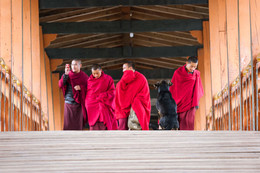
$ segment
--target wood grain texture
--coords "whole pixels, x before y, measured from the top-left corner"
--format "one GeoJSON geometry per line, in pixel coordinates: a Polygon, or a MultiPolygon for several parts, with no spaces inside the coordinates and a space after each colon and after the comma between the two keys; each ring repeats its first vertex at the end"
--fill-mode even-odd
{"type": "Polygon", "coordinates": [[[181,172],[258,172],[260,168],[260,132],[236,132],[180,131],[54,131],[48,132],[12,132],[0,133],[0,168],[1,172],[172,172],[176,171],[181,172]]]}

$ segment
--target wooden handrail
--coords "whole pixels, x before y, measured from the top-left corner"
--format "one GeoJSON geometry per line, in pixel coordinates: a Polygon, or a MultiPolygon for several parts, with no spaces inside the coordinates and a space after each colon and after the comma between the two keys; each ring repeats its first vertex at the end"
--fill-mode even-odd
{"type": "Polygon", "coordinates": [[[41,104],[39,100],[21,83],[15,75],[10,72],[10,70],[1,57],[0,60],[1,75],[0,92],[0,104],[1,116],[0,131],[14,131],[35,130],[39,131],[48,129],[48,119],[42,111],[41,108],[41,104]]]}
{"type": "MultiPolygon", "coordinates": [[[[252,76],[254,72],[255,74],[260,66],[260,57],[259,57],[255,66],[254,70],[252,72],[251,62],[241,73],[241,80],[239,75],[229,86],[227,85],[219,92],[215,95],[212,99],[213,106],[211,107],[210,111],[206,117],[207,126],[206,129],[209,130],[251,130],[255,129],[258,130],[258,108],[256,108],[257,112],[253,115],[255,105],[252,106],[253,98],[257,98],[256,101],[260,98],[252,96],[252,94],[256,95],[259,87],[253,87],[255,91],[252,91],[252,85],[257,86],[254,81],[258,78],[258,74],[253,78],[255,78],[252,82],[252,76]]],[[[257,107],[258,103],[257,101],[257,107]]]]}

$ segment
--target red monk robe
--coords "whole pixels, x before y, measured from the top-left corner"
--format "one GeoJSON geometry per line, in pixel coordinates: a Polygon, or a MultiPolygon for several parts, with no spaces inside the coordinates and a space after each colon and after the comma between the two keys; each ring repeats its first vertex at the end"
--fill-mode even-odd
{"type": "MultiPolygon", "coordinates": [[[[71,84],[73,92],[73,97],[76,102],[81,105],[81,106],[83,117],[82,116],[83,120],[82,127],[79,127],[79,129],[83,129],[83,127],[87,121],[86,117],[87,113],[85,107],[85,98],[87,90],[87,87],[88,75],[81,71],[78,73],[73,73],[71,70],[68,75],[69,75],[68,81],[67,82],[71,84]],[[79,85],[81,89],[77,91],[73,88],[77,85],[79,85]]],[[[67,85],[64,85],[63,80],[63,75],[59,81],[59,87],[62,89],[64,97],[65,97],[66,89],[67,89],[67,85]]],[[[66,107],[69,106],[69,105],[65,103],[64,122],[66,118],[66,107]]],[[[72,112],[75,108],[75,106],[73,105],[72,104],[68,111],[72,112]]],[[[76,127],[75,126],[72,122],[71,126],[72,126],[76,127]]],[[[80,112],[82,112],[81,111],[77,111],[80,112]]],[[[68,121],[67,123],[69,123],[68,121]]]]}
{"type": "Polygon", "coordinates": [[[195,106],[199,106],[199,100],[203,95],[203,89],[200,77],[200,73],[198,70],[194,70],[193,74],[187,72],[185,67],[187,66],[185,65],[176,70],[171,81],[173,85],[170,88],[170,90],[171,94],[177,105],[177,110],[180,126],[180,130],[194,130],[195,106]]]}
{"type": "Polygon", "coordinates": [[[115,95],[115,91],[114,82],[111,76],[107,75],[103,71],[100,77],[96,79],[93,75],[91,75],[88,81],[88,88],[86,97],[85,104],[88,114],[88,121],[90,126],[94,126],[97,122],[102,122],[106,126],[107,130],[117,130],[117,121],[115,117],[114,111],[115,107],[114,103],[115,95]]]}
{"type": "Polygon", "coordinates": [[[150,92],[147,80],[146,79],[142,74],[136,71],[134,72],[131,70],[126,70],[123,75],[121,79],[118,83],[116,87],[116,97],[115,101],[116,107],[116,118],[120,120],[121,119],[126,118],[129,116],[131,107],[132,107],[137,117],[142,128],[142,130],[149,130],[150,115],[151,107],[150,96],[150,92]]]}

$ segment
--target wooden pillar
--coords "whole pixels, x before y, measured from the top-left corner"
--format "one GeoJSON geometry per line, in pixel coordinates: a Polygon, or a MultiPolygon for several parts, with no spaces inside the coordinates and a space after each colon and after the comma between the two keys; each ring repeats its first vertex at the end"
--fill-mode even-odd
{"type": "MultiPolygon", "coordinates": [[[[12,34],[12,11],[11,13],[12,5],[11,6],[12,1],[10,0],[2,0],[0,1],[1,11],[0,19],[1,25],[1,36],[0,40],[1,44],[1,51],[0,49],[1,54],[0,55],[4,60],[9,69],[9,73],[10,75],[12,68],[11,70],[12,57],[11,55],[12,51],[12,38],[11,40],[12,34]]],[[[10,112],[8,111],[11,106],[10,97],[11,92],[10,91],[10,82],[9,85],[6,85],[6,97],[7,97],[5,106],[6,110],[5,115],[5,121],[6,127],[5,129],[6,131],[11,128],[9,127],[10,123],[9,120],[10,112]]]]}
{"type": "Polygon", "coordinates": [[[0,56],[5,60],[5,62],[10,69],[11,65],[11,26],[12,28],[11,19],[11,0],[1,0],[0,3],[1,9],[1,13],[0,17],[1,21],[1,40],[0,38],[1,46],[1,52],[0,56]]]}
{"type": "Polygon", "coordinates": [[[40,73],[41,69],[40,64],[40,45],[39,26],[39,8],[38,0],[32,0],[31,3],[31,23],[32,23],[31,27],[31,31],[32,49],[32,72],[33,70],[32,77],[32,92],[37,99],[40,99],[41,96],[40,95],[41,93],[39,88],[41,87],[41,82],[40,77],[41,77],[40,73]]]}
{"type": "Polygon", "coordinates": [[[226,1],[227,11],[227,34],[228,46],[227,44],[228,52],[229,72],[229,78],[230,84],[232,83],[239,74],[239,58],[238,39],[238,11],[237,0],[228,0],[226,1]]]}
{"type": "MultiPolygon", "coordinates": [[[[23,59],[21,55],[22,49],[22,34],[23,36],[22,29],[22,0],[12,0],[12,34],[11,32],[12,40],[12,65],[12,73],[16,76],[18,80],[22,83],[22,76],[23,68],[22,70],[23,65],[22,60],[23,59]]],[[[16,132],[19,128],[18,125],[18,118],[16,112],[17,114],[17,106],[19,105],[15,105],[14,111],[13,114],[13,119],[14,129],[16,132]]],[[[19,99],[18,97],[14,96],[13,104],[17,103],[17,99],[19,99]]]]}
{"type": "Polygon", "coordinates": [[[219,12],[218,8],[219,8],[218,4],[218,0],[209,0],[209,17],[210,37],[210,56],[211,68],[212,88],[212,94],[213,96],[219,92],[220,90],[221,92],[221,76],[219,73],[221,69],[220,62],[219,54],[220,50],[219,45],[219,30],[218,25],[219,27],[219,21],[218,12],[219,12]]]}
{"type": "Polygon", "coordinates": [[[206,115],[209,114],[210,108],[212,104],[211,103],[212,94],[211,93],[211,72],[210,57],[209,32],[209,23],[210,22],[207,21],[203,22],[203,31],[190,31],[194,38],[195,36],[199,42],[200,43],[204,45],[204,47],[203,48],[198,50],[198,62],[199,60],[198,66],[198,70],[200,71],[204,92],[204,96],[200,99],[200,103],[199,108],[196,112],[195,123],[195,130],[205,130],[206,128],[206,115]]]}
{"type": "Polygon", "coordinates": [[[212,98],[211,83],[211,69],[210,52],[210,36],[209,27],[209,23],[208,21],[204,21],[203,24],[203,47],[204,54],[203,52],[204,57],[203,61],[204,67],[204,82],[203,86],[204,88],[205,106],[205,111],[206,115],[209,114],[211,106],[212,106],[212,101],[211,103],[212,98]]]}
{"type": "Polygon", "coordinates": [[[24,84],[30,92],[31,90],[32,92],[32,65],[31,44],[32,46],[31,39],[31,24],[30,5],[30,0],[23,0],[23,70],[24,80],[24,84]]]}
{"type": "Polygon", "coordinates": [[[246,0],[239,0],[239,21],[240,39],[240,51],[241,65],[241,69],[243,69],[250,63],[251,59],[251,53],[250,30],[250,19],[249,4],[249,0],[245,1],[246,0]]]}
{"type": "MultiPolygon", "coordinates": [[[[206,122],[205,120],[206,116],[205,107],[205,95],[200,99],[199,108],[196,112],[195,119],[195,130],[205,130],[206,126],[206,122]]],[[[198,69],[200,72],[202,82],[203,86],[203,89],[205,86],[205,76],[204,59],[204,52],[203,48],[198,50],[198,69]]]]}
{"type": "MultiPolygon", "coordinates": [[[[27,88],[29,92],[32,92],[32,53],[31,48],[32,50],[31,25],[31,11],[30,13],[31,7],[30,0],[23,0],[23,85],[27,88]]],[[[27,116],[31,117],[32,113],[32,108],[30,104],[29,104],[27,108],[29,110],[27,116]]],[[[31,124],[29,120],[29,124],[27,126],[29,127],[29,131],[31,127],[30,124],[31,124]]]]}
{"type": "Polygon", "coordinates": [[[22,59],[23,61],[22,52],[22,45],[23,47],[22,38],[22,34],[23,36],[22,29],[22,4],[22,0],[12,0],[12,59],[13,65],[12,63],[13,69],[12,67],[12,72],[18,79],[18,80],[22,82],[23,66],[22,59]]]}
{"type": "Polygon", "coordinates": [[[61,124],[63,130],[64,120],[64,106],[65,102],[63,94],[60,89],[60,101],[61,107],[60,105],[61,117],[61,124]]]}
{"type": "Polygon", "coordinates": [[[41,108],[44,114],[44,115],[48,115],[48,104],[47,87],[47,78],[46,73],[45,60],[44,47],[43,38],[42,29],[40,26],[40,60],[41,68],[40,66],[41,72],[41,79],[40,77],[41,81],[41,108]]]}
{"type": "MultiPolygon", "coordinates": [[[[47,94],[48,102],[47,100],[48,106],[48,110],[49,130],[55,130],[55,123],[54,110],[53,101],[53,97],[52,92],[53,94],[52,87],[52,81],[51,68],[50,61],[45,51],[44,52],[45,67],[46,73],[47,94]]],[[[55,40],[57,35],[55,34],[45,34],[43,37],[44,44],[44,48],[47,47],[50,43],[51,41],[55,40]]]]}
{"type": "Polygon", "coordinates": [[[258,55],[259,57],[260,51],[260,22],[260,17],[259,13],[260,9],[260,4],[258,0],[248,0],[250,1],[251,13],[251,23],[252,41],[252,49],[253,57],[255,60],[258,55]]]}
{"type": "Polygon", "coordinates": [[[227,23],[226,18],[226,0],[218,0],[218,26],[219,44],[219,48],[220,66],[220,74],[219,74],[221,77],[221,90],[227,86],[228,82],[228,78],[227,63],[227,47],[226,28],[227,23]]]}
{"type": "Polygon", "coordinates": [[[52,86],[53,94],[52,92],[54,107],[54,114],[55,130],[61,130],[63,129],[62,126],[63,125],[61,121],[63,119],[60,117],[64,116],[61,114],[61,110],[60,93],[61,95],[60,91],[61,91],[58,85],[59,79],[59,73],[53,73],[52,76],[52,86]]]}

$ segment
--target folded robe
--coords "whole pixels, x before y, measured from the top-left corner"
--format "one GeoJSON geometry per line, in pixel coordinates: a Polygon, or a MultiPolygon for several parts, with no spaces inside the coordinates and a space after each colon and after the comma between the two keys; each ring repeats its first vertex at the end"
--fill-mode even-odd
{"type": "Polygon", "coordinates": [[[199,106],[199,100],[203,95],[203,88],[200,77],[200,73],[198,70],[194,70],[193,74],[189,74],[186,70],[186,65],[184,65],[176,70],[174,73],[171,81],[173,85],[170,88],[170,90],[171,94],[177,105],[177,111],[178,113],[185,112],[196,106],[199,106]]]}
{"type": "Polygon", "coordinates": [[[118,119],[123,118],[127,118],[129,115],[131,107],[135,112],[142,128],[142,130],[149,130],[150,114],[151,109],[150,94],[149,86],[146,78],[140,73],[136,71],[134,72],[131,70],[126,70],[123,75],[121,79],[118,83],[116,87],[116,97],[115,101],[116,107],[116,118],[118,119]]]}
{"type": "MultiPolygon", "coordinates": [[[[85,98],[87,90],[87,87],[88,75],[81,71],[78,73],[73,73],[71,70],[68,75],[69,75],[69,78],[67,82],[69,82],[71,85],[73,89],[74,100],[78,103],[81,104],[83,115],[84,121],[84,125],[87,121],[86,117],[87,115],[87,113],[85,107],[85,98]],[[77,85],[79,85],[81,89],[77,91],[73,88],[77,85]]],[[[67,88],[67,85],[64,85],[63,82],[63,75],[59,81],[59,87],[62,89],[64,97],[65,97],[65,93],[67,88]]]]}
{"type": "Polygon", "coordinates": [[[95,125],[97,121],[103,122],[106,126],[108,130],[117,130],[117,121],[115,115],[115,107],[114,103],[115,95],[115,91],[114,82],[111,76],[108,75],[103,73],[102,71],[102,75],[97,79],[92,75],[89,77],[88,82],[88,86],[85,104],[88,114],[88,121],[90,126],[94,126],[95,125]]]}

